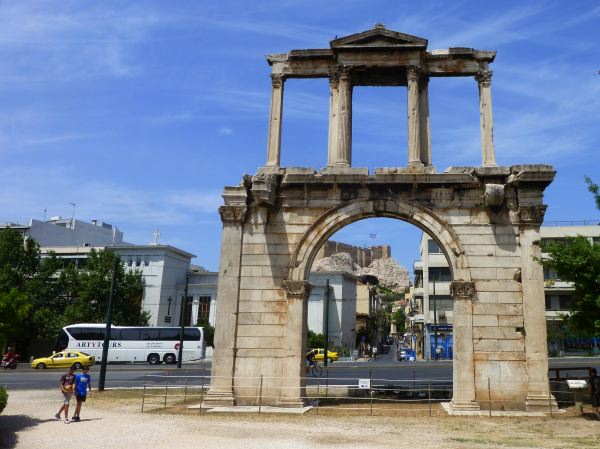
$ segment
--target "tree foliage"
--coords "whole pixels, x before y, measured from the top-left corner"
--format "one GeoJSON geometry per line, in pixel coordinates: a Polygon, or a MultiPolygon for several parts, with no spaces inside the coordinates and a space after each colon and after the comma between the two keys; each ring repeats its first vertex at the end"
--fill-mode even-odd
{"type": "Polygon", "coordinates": [[[543,261],[544,265],[553,269],[561,280],[573,283],[574,289],[573,300],[570,304],[570,314],[568,321],[570,327],[575,333],[590,334],[600,334],[600,245],[595,245],[586,238],[580,236],[575,238],[569,238],[562,242],[550,243],[546,249],[549,258],[543,261]]]}
{"type": "Polygon", "coordinates": [[[210,323],[207,319],[199,319],[196,325],[198,327],[202,327],[203,329],[205,342],[207,347],[209,346],[214,348],[214,337],[215,329],[210,323]]]}
{"type": "MultiPolygon", "coordinates": [[[[51,253],[44,258],[40,257],[39,247],[33,239],[23,236],[16,230],[8,228],[0,230],[0,318],[0,343],[5,343],[26,336],[32,339],[39,338],[53,338],[63,326],[77,322],[105,322],[107,301],[110,291],[113,261],[117,255],[109,251],[91,251],[85,271],[79,270],[72,264],[65,267],[62,260],[51,253]]],[[[141,310],[141,305],[143,290],[143,280],[140,272],[126,272],[123,266],[120,262],[117,267],[113,317],[116,325],[147,325],[149,314],[141,310]]]]}
{"type": "Polygon", "coordinates": [[[585,181],[588,186],[588,189],[593,196],[594,196],[596,206],[600,211],[600,187],[599,185],[594,183],[591,178],[585,176],[585,181]]]}
{"type": "Polygon", "coordinates": [[[396,330],[398,335],[403,335],[406,331],[405,327],[406,323],[406,317],[405,313],[403,309],[399,309],[394,312],[392,316],[392,320],[396,325],[396,330]]]}
{"type": "Polygon", "coordinates": [[[324,335],[322,334],[317,334],[309,329],[307,336],[307,348],[324,348],[324,335]]]}

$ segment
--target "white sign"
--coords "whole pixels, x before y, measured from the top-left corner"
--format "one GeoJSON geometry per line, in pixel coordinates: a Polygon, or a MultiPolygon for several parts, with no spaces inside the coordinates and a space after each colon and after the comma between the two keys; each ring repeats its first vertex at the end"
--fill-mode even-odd
{"type": "Polygon", "coordinates": [[[568,387],[571,389],[580,389],[585,388],[588,386],[586,380],[579,380],[575,379],[573,380],[567,380],[568,387]]]}
{"type": "Polygon", "coordinates": [[[358,382],[358,388],[361,389],[369,389],[371,388],[370,383],[370,379],[359,379],[358,382]]]}

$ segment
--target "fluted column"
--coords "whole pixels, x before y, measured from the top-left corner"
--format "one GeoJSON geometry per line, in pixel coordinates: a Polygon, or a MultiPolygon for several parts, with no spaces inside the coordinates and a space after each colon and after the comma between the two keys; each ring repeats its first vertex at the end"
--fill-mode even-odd
{"type": "Polygon", "coordinates": [[[421,161],[426,165],[431,165],[432,163],[430,136],[430,124],[429,107],[428,92],[429,76],[427,75],[422,77],[421,76],[419,90],[419,114],[420,136],[420,147],[421,161]]]}
{"type": "Polygon", "coordinates": [[[338,129],[337,138],[337,149],[335,152],[335,159],[332,165],[351,167],[352,137],[352,92],[353,88],[352,81],[351,67],[343,66],[339,68],[338,106],[337,125],[338,129]]]}
{"type": "Polygon", "coordinates": [[[420,119],[419,106],[419,82],[420,72],[418,67],[414,66],[407,66],[408,109],[408,146],[409,166],[422,166],[421,158],[420,139],[420,130],[419,123],[420,119]]]}
{"type": "Polygon", "coordinates": [[[330,75],[330,111],[329,124],[328,147],[328,160],[327,165],[332,166],[336,164],[337,158],[336,158],[338,143],[338,134],[339,122],[338,118],[339,88],[339,73],[335,72],[330,75]]]}
{"type": "Polygon", "coordinates": [[[480,106],[481,145],[482,147],[482,163],[484,167],[492,166],[496,166],[495,150],[493,140],[493,115],[492,108],[491,87],[492,71],[486,70],[480,70],[475,77],[478,83],[480,106]]]}
{"type": "Polygon", "coordinates": [[[284,83],[285,79],[283,74],[272,74],[272,92],[270,108],[269,128],[268,135],[268,145],[267,166],[279,167],[280,163],[281,137],[282,115],[283,101],[284,83]]]}
{"type": "Polygon", "coordinates": [[[247,213],[246,205],[226,205],[220,207],[219,211],[223,224],[221,248],[220,267],[218,282],[217,299],[218,306],[216,311],[214,345],[210,389],[204,400],[204,406],[231,406],[236,404],[233,392],[236,351],[236,337],[239,297],[239,286],[241,270],[241,259],[243,232],[243,228],[247,213]]]}

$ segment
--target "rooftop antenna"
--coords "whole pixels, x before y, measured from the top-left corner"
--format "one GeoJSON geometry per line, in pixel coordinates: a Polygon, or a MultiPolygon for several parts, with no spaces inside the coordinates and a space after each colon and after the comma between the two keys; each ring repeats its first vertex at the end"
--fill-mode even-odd
{"type": "Polygon", "coordinates": [[[158,245],[159,243],[158,241],[160,236],[160,232],[159,231],[157,227],[153,233],[154,239],[153,245],[158,245]]]}
{"type": "Polygon", "coordinates": [[[76,205],[76,203],[72,202],[68,203],[73,206],[71,221],[71,229],[74,229],[74,217],[76,205]]]}

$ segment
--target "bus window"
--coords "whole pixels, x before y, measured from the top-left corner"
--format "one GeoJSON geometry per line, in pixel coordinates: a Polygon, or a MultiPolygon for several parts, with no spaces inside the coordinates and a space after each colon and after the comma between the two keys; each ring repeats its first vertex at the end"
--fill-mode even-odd
{"type": "Polygon", "coordinates": [[[140,329],[133,328],[129,329],[125,328],[126,329],[121,329],[120,335],[120,339],[126,341],[131,341],[140,340],[140,329]]]}
{"type": "Polygon", "coordinates": [[[159,340],[159,329],[153,328],[145,328],[141,330],[141,340],[151,341],[155,340],[159,340]]]}
{"type": "Polygon", "coordinates": [[[164,328],[160,329],[160,340],[171,341],[178,341],[179,339],[179,328],[164,328]]]}
{"type": "Polygon", "coordinates": [[[200,332],[198,329],[194,328],[185,328],[184,331],[184,340],[189,341],[199,341],[200,339],[200,332]]]}
{"type": "Polygon", "coordinates": [[[111,326],[110,336],[110,340],[120,340],[121,338],[121,331],[120,329],[116,329],[112,327],[111,326]]]}
{"type": "Polygon", "coordinates": [[[67,348],[69,342],[69,338],[65,330],[61,330],[55,344],[54,350],[57,351],[61,351],[67,348]]]}

